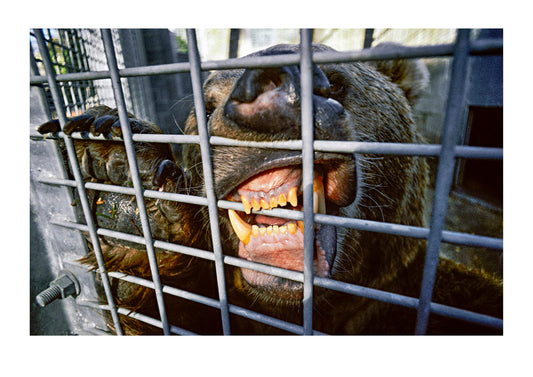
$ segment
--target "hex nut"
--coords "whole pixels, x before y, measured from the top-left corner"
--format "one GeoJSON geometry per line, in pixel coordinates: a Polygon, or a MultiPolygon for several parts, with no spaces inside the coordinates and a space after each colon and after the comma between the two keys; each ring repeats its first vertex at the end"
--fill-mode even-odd
{"type": "Polygon", "coordinates": [[[59,288],[61,292],[61,298],[63,299],[68,297],[72,295],[72,296],[76,296],[77,294],[77,290],[76,285],[73,279],[68,275],[65,274],[60,276],[56,279],[49,285],[53,285],[59,288]]]}

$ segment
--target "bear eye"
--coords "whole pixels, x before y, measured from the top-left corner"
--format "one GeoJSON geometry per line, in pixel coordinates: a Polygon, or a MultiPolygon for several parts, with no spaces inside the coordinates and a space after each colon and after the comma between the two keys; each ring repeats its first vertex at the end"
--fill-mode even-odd
{"type": "Polygon", "coordinates": [[[337,99],[341,97],[344,94],[345,88],[343,76],[339,73],[334,71],[329,74],[328,73],[327,77],[330,83],[330,97],[337,99]]]}
{"type": "Polygon", "coordinates": [[[334,81],[330,83],[330,96],[333,97],[339,97],[344,91],[344,86],[341,82],[335,81],[334,81]]]}

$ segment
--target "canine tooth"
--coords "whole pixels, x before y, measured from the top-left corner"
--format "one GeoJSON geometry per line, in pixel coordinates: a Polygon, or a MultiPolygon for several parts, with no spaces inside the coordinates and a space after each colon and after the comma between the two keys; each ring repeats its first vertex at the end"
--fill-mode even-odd
{"type": "Polygon", "coordinates": [[[246,245],[249,243],[251,232],[252,234],[252,226],[247,223],[241,219],[239,215],[232,209],[228,210],[228,215],[232,226],[238,238],[246,245]]]}
{"type": "Polygon", "coordinates": [[[281,206],[286,206],[287,202],[287,200],[285,194],[281,193],[278,199],[278,204],[281,206]]]}
{"type": "Polygon", "coordinates": [[[251,206],[252,206],[254,210],[259,211],[261,208],[260,204],[256,199],[252,198],[251,201],[251,206]]]}
{"type": "Polygon", "coordinates": [[[277,234],[279,233],[279,229],[278,225],[275,225],[272,227],[274,232],[277,234]]]}
{"type": "Polygon", "coordinates": [[[278,205],[277,199],[273,196],[272,198],[271,196],[270,204],[270,208],[276,208],[278,205]]]}
{"type": "Polygon", "coordinates": [[[272,234],[273,228],[272,226],[269,226],[265,229],[267,230],[267,234],[270,235],[272,234]]]}
{"type": "Polygon", "coordinates": [[[288,223],[287,226],[289,233],[293,235],[296,233],[297,229],[297,225],[294,223],[288,223]]]}
{"type": "Polygon", "coordinates": [[[298,203],[297,198],[297,187],[295,186],[296,187],[292,187],[289,191],[287,200],[292,206],[296,207],[298,203]]]}
{"type": "Polygon", "coordinates": [[[244,209],[246,214],[250,214],[251,212],[251,205],[250,203],[244,195],[241,195],[241,200],[244,207],[244,209]]]}
{"type": "Polygon", "coordinates": [[[300,229],[303,234],[304,232],[304,222],[299,220],[298,219],[297,224],[298,228],[300,229]]]}
{"type": "Polygon", "coordinates": [[[285,226],[281,226],[280,225],[279,230],[281,233],[282,234],[286,234],[287,230],[287,226],[283,225],[285,226]]]}
{"type": "Polygon", "coordinates": [[[326,207],[324,189],[322,178],[315,178],[313,182],[313,186],[314,212],[316,213],[325,214],[326,212],[326,207]]]}
{"type": "Polygon", "coordinates": [[[252,234],[255,238],[256,237],[259,235],[259,227],[256,225],[252,225],[252,234]]]}
{"type": "Polygon", "coordinates": [[[260,202],[261,208],[264,209],[268,209],[270,208],[268,203],[267,203],[265,199],[261,199],[260,202]]]}

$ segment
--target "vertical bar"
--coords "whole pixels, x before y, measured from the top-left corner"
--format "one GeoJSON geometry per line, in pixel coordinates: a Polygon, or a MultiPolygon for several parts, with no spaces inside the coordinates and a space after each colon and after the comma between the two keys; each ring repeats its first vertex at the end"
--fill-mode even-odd
{"type": "Polygon", "coordinates": [[[301,100],[302,132],[303,196],[304,224],[304,276],[303,301],[304,335],[312,335],[313,308],[313,262],[314,240],[313,188],[314,168],[313,133],[313,108],[312,97],[313,93],[312,70],[312,45],[313,29],[302,29],[300,32],[301,42],[300,50],[301,58],[300,62],[301,82],[301,100]]]}
{"type": "MultiPolygon", "coordinates": [[[[119,319],[116,306],[112,294],[108,276],[106,271],[103,257],[91,210],[86,193],[82,176],[76,154],[72,139],[67,135],[63,135],[67,152],[76,183],[76,186],[90,235],[102,280],[105,293],[117,335],[122,335],[122,330],[119,319]]],[[[44,38],[42,30],[38,29],[34,29],[34,33],[42,56],[42,60],[47,74],[47,78],[61,127],[62,129],[67,121],[62,97],[59,88],[55,79],[55,73],[44,38]]]]}
{"type": "Polygon", "coordinates": [[[116,57],[110,29],[102,29],[101,32],[108,65],[110,71],[111,81],[115,98],[120,121],[121,129],[134,188],[137,205],[142,226],[143,234],[146,244],[146,249],[149,263],[162,325],[164,334],[169,336],[170,332],[165,309],[163,295],[153,243],[149,222],[144,200],[142,184],[137,163],[135,151],[127,112],[118,69],[116,57]]]}
{"type": "Polygon", "coordinates": [[[420,335],[425,334],[428,322],[433,289],[439,258],[439,252],[447,209],[449,194],[454,172],[455,162],[455,153],[454,149],[457,142],[464,106],[468,68],[469,46],[470,29],[458,29],[452,68],[445,120],[441,140],[442,148],[440,154],[430,226],[421,292],[419,302],[415,334],[420,335]]]}
{"type": "Polygon", "coordinates": [[[202,85],[200,61],[195,30],[193,29],[187,29],[187,40],[189,55],[189,59],[191,66],[191,77],[198,131],[200,139],[201,156],[204,175],[204,180],[209,212],[210,226],[215,257],[215,264],[223,330],[224,335],[230,335],[229,313],[224,273],[224,268],[221,242],[218,218],[218,211],[216,198],[214,190],[213,174],[210,153],[209,139],[202,85]]]}

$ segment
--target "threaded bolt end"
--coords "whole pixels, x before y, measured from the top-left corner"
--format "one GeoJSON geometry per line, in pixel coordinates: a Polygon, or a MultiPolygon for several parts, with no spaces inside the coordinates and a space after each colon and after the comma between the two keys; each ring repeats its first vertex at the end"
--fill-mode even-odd
{"type": "Polygon", "coordinates": [[[39,306],[44,307],[57,299],[58,299],[62,298],[61,294],[61,290],[58,286],[54,285],[53,285],[48,288],[36,296],[36,302],[37,302],[39,306]]]}

